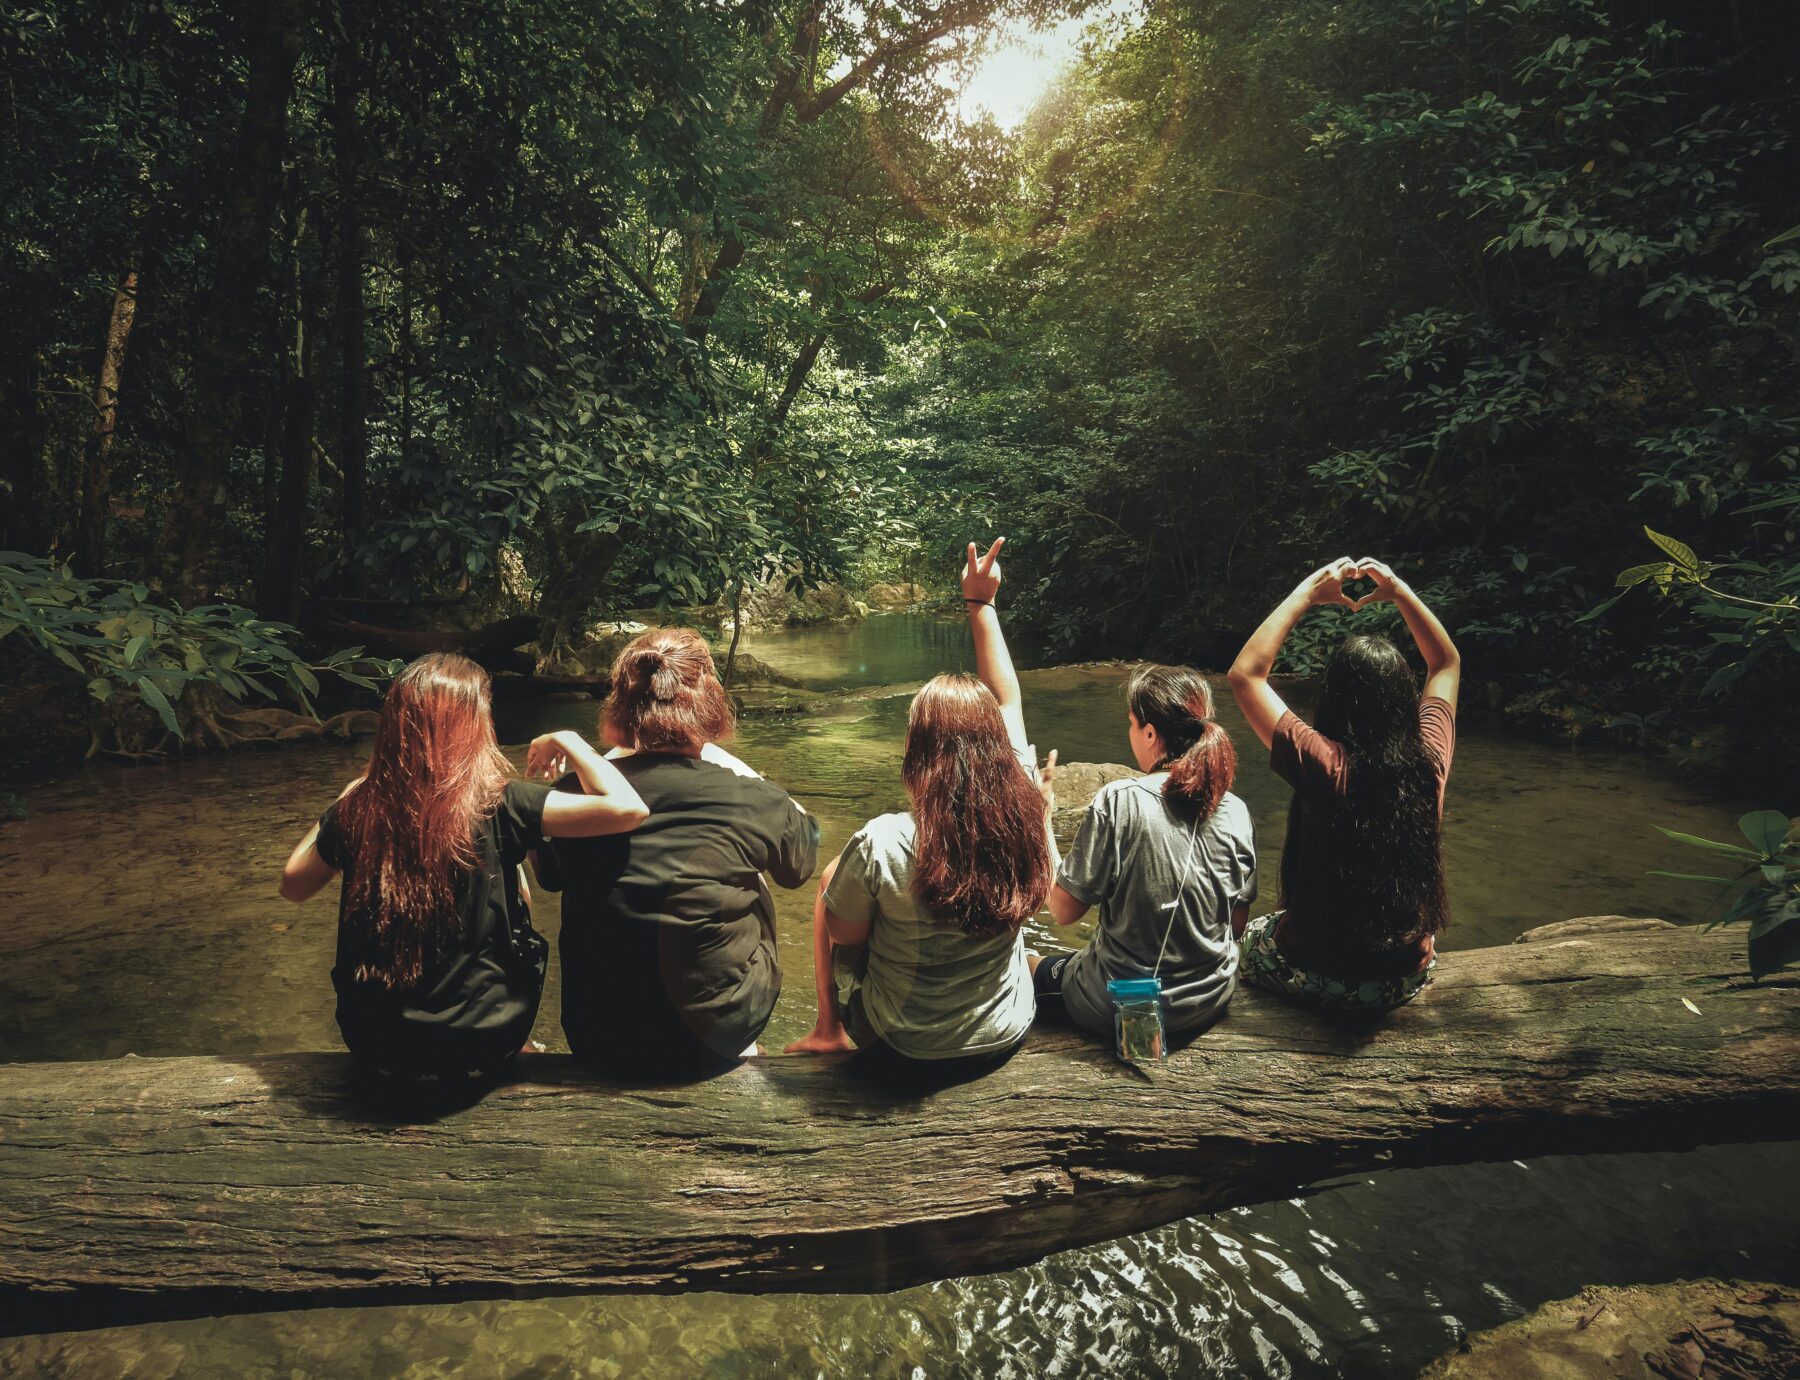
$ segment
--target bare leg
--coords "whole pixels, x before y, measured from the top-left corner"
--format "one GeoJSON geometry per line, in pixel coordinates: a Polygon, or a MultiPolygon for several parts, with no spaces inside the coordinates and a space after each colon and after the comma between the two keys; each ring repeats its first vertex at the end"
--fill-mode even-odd
{"type": "Polygon", "coordinates": [[[815,987],[818,1015],[813,1030],[807,1035],[789,1044],[784,1053],[850,1050],[855,1047],[837,1013],[833,976],[832,945],[826,923],[825,893],[835,872],[838,860],[834,859],[821,874],[814,909],[814,946],[815,987]]]}

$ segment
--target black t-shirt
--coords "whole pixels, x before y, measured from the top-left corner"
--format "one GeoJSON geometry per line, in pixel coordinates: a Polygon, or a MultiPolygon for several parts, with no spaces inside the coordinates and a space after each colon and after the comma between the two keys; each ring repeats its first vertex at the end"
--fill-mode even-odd
{"type": "MultiPolygon", "coordinates": [[[[761,874],[766,871],[785,887],[799,887],[817,864],[818,824],[777,785],[707,761],[673,754],[637,753],[615,761],[649,808],[649,819],[630,834],[556,841],[540,854],[539,880],[548,889],[565,890],[561,936],[563,1027],[575,1055],[624,1073],[736,1057],[762,1033],[780,990],[773,903],[761,874]]],[[[573,776],[558,786],[580,790],[573,776]]]]}
{"type": "MultiPolygon", "coordinates": [[[[337,1020],[347,1046],[358,1055],[394,1072],[442,1072],[486,1067],[517,1051],[529,1036],[540,1001],[548,945],[531,927],[529,910],[519,889],[519,864],[542,843],[542,819],[548,786],[511,780],[496,811],[474,827],[478,863],[457,888],[463,928],[460,941],[430,964],[415,987],[394,991],[355,975],[368,930],[349,924],[347,874],[342,892],[334,982],[338,995],[337,1020]]],[[[335,802],[319,819],[318,852],[327,864],[345,872],[353,856],[340,827],[335,802]]]]}

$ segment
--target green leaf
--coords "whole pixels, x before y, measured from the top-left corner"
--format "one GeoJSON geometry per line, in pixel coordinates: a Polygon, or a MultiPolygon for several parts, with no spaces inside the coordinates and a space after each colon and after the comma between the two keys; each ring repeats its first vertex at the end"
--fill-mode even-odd
{"type": "Polygon", "coordinates": [[[103,677],[96,677],[88,682],[87,688],[90,694],[96,701],[105,702],[110,699],[113,692],[113,683],[110,679],[103,677]]]}
{"type": "Polygon", "coordinates": [[[142,677],[136,683],[136,687],[143,700],[155,709],[165,726],[172,735],[180,736],[181,730],[171,704],[160,688],[149,677],[142,677]]]}
{"type": "Polygon", "coordinates": [[[1690,874],[1661,870],[1650,870],[1644,875],[1680,880],[1714,883],[1726,886],[1740,885],[1743,879],[1736,879],[1707,874],[1690,874]]]}
{"type": "Polygon", "coordinates": [[[1661,534],[1646,526],[1644,530],[1649,539],[1673,559],[1682,568],[1689,571],[1697,571],[1701,564],[1693,550],[1684,543],[1674,538],[1661,534]]]}
{"type": "Polygon", "coordinates": [[[1800,911],[1791,903],[1771,919],[1761,918],[1753,925],[1748,946],[1749,967],[1753,978],[1758,979],[1800,960],[1800,911]]]}
{"type": "Polygon", "coordinates": [[[1666,836],[1676,841],[1750,861],[1760,861],[1762,856],[1738,845],[1723,843],[1680,832],[1667,829],[1661,826],[1653,826],[1666,836]]]}
{"type": "Polygon", "coordinates": [[[148,635],[140,634],[133,637],[127,642],[124,654],[124,665],[128,667],[134,665],[139,654],[149,641],[148,635]]]}
{"type": "Polygon", "coordinates": [[[1781,811],[1763,810],[1746,813],[1739,821],[1740,830],[1761,856],[1770,856],[1780,851],[1789,831],[1789,819],[1781,811]]]}
{"type": "Polygon", "coordinates": [[[1665,579],[1673,575],[1674,568],[1669,562],[1660,562],[1631,567],[1619,573],[1615,582],[1617,588],[1628,589],[1652,579],[1665,579]]]}

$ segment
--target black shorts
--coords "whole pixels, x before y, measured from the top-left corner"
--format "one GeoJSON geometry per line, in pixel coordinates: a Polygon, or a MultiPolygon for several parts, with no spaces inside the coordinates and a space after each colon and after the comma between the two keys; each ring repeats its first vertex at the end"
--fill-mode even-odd
{"type": "Polygon", "coordinates": [[[1038,1009],[1038,1020],[1065,1023],[1070,1020],[1062,995],[1062,986],[1068,968],[1075,956],[1074,952],[1042,955],[1033,974],[1033,987],[1038,1009]]]}
{"type": "Polygon", "coordinates": [[[1042,956],[1033,975],[1034,994],[1040,999],[1053,998],[1060,1000],[1063,980],[1066,970],[1075,957],[1074,952],[1042,956]]]}

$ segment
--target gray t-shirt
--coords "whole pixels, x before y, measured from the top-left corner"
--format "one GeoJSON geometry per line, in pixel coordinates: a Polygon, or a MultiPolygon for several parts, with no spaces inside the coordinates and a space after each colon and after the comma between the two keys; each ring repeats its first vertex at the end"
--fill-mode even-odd
{"type": "MultiPolygon", "coordinates": [[[[1034,1018],[1035,1002],[1021,934],[978,937],[940,923],[924,907],[913,890],[916,830],[911,813],[892,813],[872,820],[846,844],[825,897],[828,908],[843,920],[870,925],[865,962],[859,964],[862,1013],[876,1035],[901,1054],[919,1060],[998,1052],[1022,1039],[1034,1018]]],[[[848,1001],[844,985],[850,974],[839,970],[840,1000],[848,1001]]]]}
{"type": "Polygon", "coordinates": [[[1214,1019],[1228,1002],[1235,983],[1238,953],[1231,931],[1231,910],[1254,902],[1257,892],[1254,825],[1243,801],[1229,792],[1196,832],[1193,812],[1167,803],[1162,794],[1166,771],[1106,784],[1088,808],[1057,881],[1074,899],[1099,908],[1099,926],[1091,943],[1068,964],[1061,986],[1066,1009],[1078,1025],[1108,1035],[1113,1021],[1106,989],[1108,980],[1151,976],[1167,930],[1168,936],[1159,974],[1166,1000],[1165,1019],[1171,1032],[1188,1029],[1214,1019]]]}

